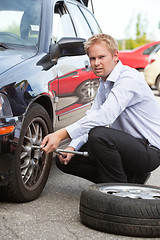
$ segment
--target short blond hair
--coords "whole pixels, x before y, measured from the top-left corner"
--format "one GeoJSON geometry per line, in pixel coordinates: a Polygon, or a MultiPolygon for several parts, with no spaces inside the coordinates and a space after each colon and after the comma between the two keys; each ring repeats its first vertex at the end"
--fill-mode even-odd
{"type": "Polygon", "coordinates": [[[84,48],[87,55],[88,55],[88,52],[91,45],[97,43],[105,43],[108,49],[112,55],[118,50],[118,44],[116,40],[114,38],[107,34],[96,34],[98,35],[94,35],[87,40],[84,44],[84,48]]]}

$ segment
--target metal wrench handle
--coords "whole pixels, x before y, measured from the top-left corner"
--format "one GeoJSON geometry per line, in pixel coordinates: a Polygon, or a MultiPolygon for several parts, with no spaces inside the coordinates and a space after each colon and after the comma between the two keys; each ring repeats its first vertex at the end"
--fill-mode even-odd
{"type": "MultiPolygon", "coordinates": [[[[59,153],[62,152],[75,154],[80,155],[87,156],[85,157],[89,156],[88,152],[84,152],[74,151],[62,149],[59,149],[55,150],[55,153],[59,153]]],[[[41,149],[41,147],[39,146],[33,145],[33,148],[37,149],[41,149]]]]}
{"type": "Polygon", "coordinates": [[[84,152],[74,151],[62,149],[57,149],[55,152],[57,153],[62,152],[75,154],[80,155],[87,156],[85,157],[89,156],[88,152],[84,152]]]}

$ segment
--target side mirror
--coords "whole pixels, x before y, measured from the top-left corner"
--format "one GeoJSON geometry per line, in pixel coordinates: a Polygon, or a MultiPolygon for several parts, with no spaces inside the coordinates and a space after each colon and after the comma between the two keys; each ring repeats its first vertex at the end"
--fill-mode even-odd
{"type": "Polygon", "coordinates": [[[71,56],[84,55],[86,54],[84,49],[84,45],[83,44],[86,40],[82,38],[62,38],[56,43],[51,45],[50,50],[50,57],[51,61],[56,62],[57,62],[58,58],[66,56],[71,56]]]}

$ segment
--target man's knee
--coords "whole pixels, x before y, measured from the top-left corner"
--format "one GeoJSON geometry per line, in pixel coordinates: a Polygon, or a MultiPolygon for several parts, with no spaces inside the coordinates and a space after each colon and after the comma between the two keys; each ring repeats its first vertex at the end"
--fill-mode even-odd
{"type": "Polygon", "coordinates": [[[89,133],[89,139],[90,137],[99,136],[101,132],[102,131],[104,130],[101,130],[105,127],[102,126],[99,126],[92,128],[89,133]]]}
{"type": "Polygon", "coordinates": [[[97,148],[97,147],[101,145],[105,145],[107,147],[115,149],[116,148],[114,142],[112,138],[112,129],[111,129],[107,127],[99,126],[94,128],[89,132],[88,142],[89,148],[90,150],[91,148],[93,152],[95,148],[96,150],[97,148]]]}
{"type": "Polygon", "coordinates": [[[95,127],[90,130],[88,140],[91,141],[95,141],[99,138],[102,138],[104,134],[104,131],[106,131],[106,127],[100,126],[96,127],[95,127]]]}
{"type": "Polygon", "coordinates": [[[105,127],[101,127],[102,126],[98,127],[94,127],[94,128],[90,130],[88,138],[88,145],[93,148],[94,148],[94,147],[97,143],[98,140],[102,138],[102,134],[104,130],[105,127]]]}

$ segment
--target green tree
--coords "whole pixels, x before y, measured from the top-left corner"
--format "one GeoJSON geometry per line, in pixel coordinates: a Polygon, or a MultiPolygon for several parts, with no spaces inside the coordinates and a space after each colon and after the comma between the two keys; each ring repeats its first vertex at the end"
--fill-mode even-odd
{"type": "MultiPolygon", "coordinates": [[[[148,20],[144,18],[143,18],[141,14],[139,13],[136,17],[136,25],[134,20],[132,17],[126,29],[126,35],[131,37],[125,40],[125,49],[133,49],[140,46],[145,44],[151,41],[147,38],[146,28],[147,30],[148,20]],[[131,32],[133,32],[133,26],[135,30],[135,37],[134,40],[131,36],[131,32]],[[135,24],[134,26],[132,25],[135,24]]],[[[119,46],[121,50],[122,48],[122,47],[120,43],[119,46]]]]}

